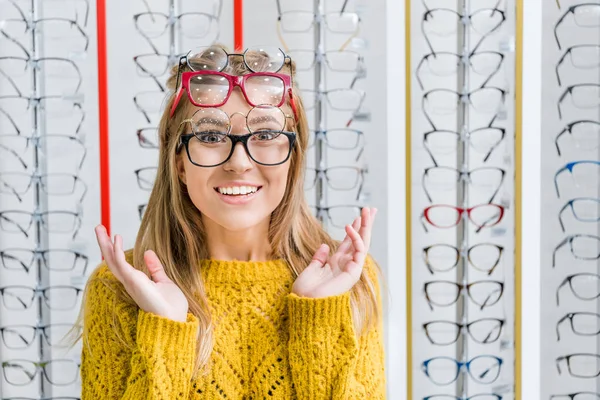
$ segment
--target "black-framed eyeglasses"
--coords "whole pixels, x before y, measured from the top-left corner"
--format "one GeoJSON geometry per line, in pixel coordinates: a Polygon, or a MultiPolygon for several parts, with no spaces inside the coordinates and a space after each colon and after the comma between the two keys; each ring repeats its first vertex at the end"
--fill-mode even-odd
{"type": "Polygon", "coordinates": [[[31,129],[29,125],[23,128],[20,124],[22,120],[14,117],[20,115],[28,115],[27,111],[34,107],[42,110],[53,118],[49,119],[53,124],[48,124],[47,132],[70,132],[79,133],[83,124],[86,115],[83,108],[83,98],[78,94],[72,95],[50,95],[35,97],[31,97],[15,95],[4,95],[0,96],[0,113],[7,117],[8,121],[15,130],[14,134],[20,135],[23,131],[27,131],[31,129]]]}
{"type": "Polygon", "coordinates": [[[354,112],[358,111],[363,103],[366,96],[366,92],[356,89],[342,88],[323,91],[307,90],[302,90],[302,97],[305,110],[309,111],[315,109],[317,102],[325,100],[332,110],[341,111],[349,111],[354,112]]]}
{"type": "Polygon", "coordinates": [[[0,211],[0,229],[9,233],[22,233],[25,237],[29,237],[28,233],[34,224],[39,222],[42,228],[50,233],[55,233],[64,234],[73,232],[73,238],[75,238],[81,226],[82,221],[80,212],[75,212],[62,210],[58,210],[39,212],[33,212],[17,210],[0,211]]]}
{"type": "Polygon", "coordinates": [[[501,88],[489,86],[480,88],[467,92],[460,92],[449,89],[433,89],[426,92],[422,97],[422,108],[426,118],[435,131],[437,128],[429,114],[442,115],[447,115],[456,113],[459,105],[463,103],[468,104],[479,113],[489,113],[494,114],[498,113],[505,102],[507,91],[501,88]]]}
{"type": "Polygon", "coordinates": [[[500,337],[505,320],[496,318],[481,318],[465,324],[458,323],[453,321],[447,321],[441,320],[431,321],[423,324],[423,328],[427,337],[432,344],[442,346],[451,345],[457,342],[461,335],[466,332],[475,342],[482,344],[488,344],[496,342],[500,337]]]}
{"type": "Polygon", "coordinates": [[[559,327],[564,322],[568,320],[570,323],[571,329],[574,334],[582,336],[594,336],[600,334],[600,314],[591,312],[571,312],[566,314],[556,324],[557,341],[561,340],[559,327]]]}
{"type": "Polygon", "coordinates": [[[324,217],[331,223],[331,225],[337,228],[343,229],[348,222],[353,220],[361,215],[362,207],[354,205],[338,205],[329,207],[315,206],[310,206],[311,212],[318,218],[326,219],[324,217]]]}
{"type": "Polygon", "coordinates": [[[50,384],[57,386],[66,386],[70,385],[76,381],[79,374],[80,364],[74,360],[66,359],[55,359],[39,362],[21,359],[13,359],[2,363],[3,374],[7,382],[14,386],[25,386],[31,383],[40,372],[50,384]],[[52,373],[52,369],[56,371],[60,370],[62,374],[52,373]]]}
{"type": "Polygon", "coordinates": [[[600,376],[600,355],[591,353],[575,353],[562,356],[556,358],[556,365],[559,375],[562,375],[562,371],[560,364],[564,361],[567,365],[567,371],[571,376],[581,378],[594,378],[600,376]]]}
{"type": "Polygon", "coordinates": [[[142,219],[147,207],[147,204],[141,204],[137,206],[138,214],[141,221],[142,219]]]}
{"type": "Polygon", "coordinates": [[[363,145],[364,137],[363,131],[355,129],[343,128],[332,128],[334,129],[320,130],[311,130],[311,134],[309,135],[308,148],[313,147],[318,139],[323,140],[329,148],[336,150],[355,150],[363,145]]]}
{"type": "Polygon", "coordinates": [[[600,199],[589,197],[580,197],[568,200],[558,213],[559,223],[563,232],[565,232],[565,227],[562,218],[563,212],[568,208],[570,208],[574,217],[578,221],[591,223],[600,221],[600,199]]]}
{"type": "Polygon", "coordinates": [[[361,194],[364,180],[364,176],[367,171],[366,169],[354,166],[338,166],[321,169],[311,168],[305,168],[305,173],[304,190],[310,190],[315,187],[318,179],[323,179],[331,189],[341,191],[349,191],[358,188],[356,199],[358,200],[361,194]]]}
{"type": "Polygon", "coordinates": [[[564,246],[568,244],[571,252],[574,257],[581,260],[596,260],[600,258],[600,237],[596,235],[584,234],[576,234],[572,235],[569,235],[558,244],[553,251],[552,264],[553,269],[556,265],[556,253],[564,246]]]}
{"type": "Polygon", "coordinates": [[[22,270],[28,273],[34,268],[36,262],[40,261],[48,270],[59,272],[68,272],[77,269],[82,269],[82,276],[86,273],[89,260],[87,256],[79,252],[73,250],[56,248],[52,248],[45,250],[34,250],[22,248],[5,248],[0,251],[0,259],[3,267],[9,270],[22,270]]]}
{"type": "Polygon", "coordinates": [[[491,194],[487,203],[492,203],[503,183],[506,172],[505,170],[497,167],[483,167],[477,168],[467,171],[463,171],[453,167],[434,166],[426,168],[423,173],[421,181],[424,191],[429,202],[433,202],[431,192],[435,190],[444,191],[455,190],[458,184],[461,180],[473,186],[476,190],[491,194]]]}
{"type": "Polygon", "coordinates": [[[559,296],[560,291],[563,287],[568,285],[574,296],[581,300],[588,301],[596,299],[600,296],[600,275],[591,273],[578,273],[567,276],[557,288],[556,295],[557,306],[560,305],[559,296]]]}
{"type": "Polygon", "coordinates": [[[6,347],[10,349],[21,350],[29,348],[35,341],[39,335],[44,338],[47,345],[53,347],[67,347],[62,340],[68,332],[73,326],[72,324],[62,323],[40,325],[7,325],[0,328],[0,335],[6,347]]]}
{"type": "Polygon", "coordinates": [[[491,275],[500,262],[502,255],[504,251],[504,247],[491,243],[480,243],[472,246],[467,249],[460,249],[454,245],[444,244],[434,244],[423,248],[423,258],[428,269],[431,274],[448,272],[458,266],[461,257],[467,257],[469,264],[479,271],[484,272],[491,275]]]}
{"type": "Polygon", "coordinates": [[[0,287],[0,293],[5,307],[10,310],[19,311],[27,310],[33,305],[36,298],[41,297],[48,308],[54,310],[70,310],[75,307],[82,289],[73,286],[65,285],[57,285],[38,288],[20,285],[13,285],[9,286],[0,287]]]}
{"type": "Polygon", "coordinates": [[[488,36],[500,28],[500,27],[506,19],[505,13],[497,8],[489,8],[479,9],[467,15],[463,15],[451,9],[445,8],[433,8],[426,11],[423,16],[421,23],[421,29],[431,53],[436,53],[429,37],[431,35],[446,37],[455,33],[457,26],[462,25],[469,26],[482,37],[475,45],[471,51],[474,53],[488,36]],[[441,22],[436,24],[436,20],[441,22]]]}
{"type": "MultiPolygon", "coordinates": [[[[567,87],[560,97],[557,104],[558,113],[561,120],[563,116],[561,105],[568,94],[570,94],[574,106],[580,109],[593,109],[600,106],[600,84],[596,83],[581,83],[567,87]]],[[[599,11],[600,9],[600,3],[599,5],[599,11]]]]}
{"type": "Polygon", "coordinates": [[[491,280],[484,280],[472,282],[465,285],[451,281],[441,280],[424,282],[424,291],[427,302],[432,311],[434,306],[445,307],[451,306],[458,301],[462,292],[465,291],[473,303],[479,306],[481,310],[494,305],[501,299],[504,288],[504,283],[499,281],[491,280]]]}
{"type": "Polygon", "coordinates": [[[554,30],[554,35],[559,49],[562,49],[560,41],[557,32],[558,28],[563,22],[569,14],[573,14],[575,23],[580,27],[596,27],[600,26],[600,4],[587,2],[589,3],[582,3],[571,6],[565,12],[559,19],[555,25],[554,30]]]}
{"type": "Polygon", "coordinates": [[[559,86],[562,86],[562,82],[560,78],[559,68],[567,58],[568,56],[573,66],[579,69],[591,69],[600,67],[600,45],[584,44],[571,46],[567,49],[559,60],[555,68],[557,79],[559,86]]]}
{"type": "Polygon", "coordinates": [[[454,155],[456,152],[460,143],[467,141],[470,147],[477,152],[485,155],[482,162],[487,162],[493,152],[505,137],[506,133],[506,128],[490,126],[478,128],[467,132],[460,132],[448,130],[434,130],[427,132],[423,135],[423,143],[425,148],[432,160],[435,166],[439,165],[435,157],[440,157],[446,155],[454,155]]]}
{"type": "Polygon", "coordinates": [[[74,194],[78,186],[82,188],[82,193],[78,201],[81,204],[87,192],[87,186],[85,182],[77,176],[72,174],[55,173],[47,174],[30,174],[19,172],[0,172],[0,193],[12,194],[22,203],[22,196],[26,194],[31,188],[38,184],[47,195],[56,196],[68,196],[74,194]]]}
{"type": "Polygon", "coordinates": [[[198,109],[191,118],[182,121],[181,125],[190,124],[192,133],[181,135],[177,149],[178,153],[184,146],[190,163],[200,167],[214,167],[227,163],[233,154],[238,143],[242,144],[248,156],[259,165],[274,166],[285,163],[289,159],[293,149],[296,137],[295,132],[286,131],[287,119],[293,117],[285,115],[282,109],[274,106],[255,106],[246,114],[238,112],[228,115],[223,110],[216,108],[198,109]],[[249,134],[231,134],[232,128],[231,118],[238,115],[245,119],[245,127],[249,134]]]}
{"type": "Polygon", "coordinates": [[[575,143],[575,147],[579,150],[597,150],[599,146],[600,136],[600,122],[592,120],[578,120],[568,124],[557,136],[555,140],[555,145],[559,156],[562,156],[558,142],[559,138],[566,133],[568,133],[575,143]]]}
{"type": "Polygon", "coordinates": [[[157,91],[145,91],[137,93],[133,98],[133,101],[137,110],[141,113],[148,124],[150,124],[153,122],[151,116],[156,115],[161,111],[164,105],[165,97],[166,92],[159,90],[157,91]]]}
{"type": "Polygon", "coordinates": [[[487,77],[479,87],[483,87],[497,74],[501,67],[504,58],[504,54],[494,51],[479,51],[466,54],[460,54],[452,52],[440,51],[442,52],[433,52],[425,55],[420,61],[416,69],[416,78],[422,90],[425,88],[421,77],[422,67],[427,66],[432,74],[442,77],[450,76],[456,74],[461,64],[468,65],[472,71],[479,75],[487,77]]]}
{"type": "Polygon", "coordinates": [[[152,190],[156,177],[157,167],[146,167],[140,168],[135,170],[134,173],[136,176],[137,183],[140,189],[148,191],[152,190]]]}
{"type": "Polygon", "coordinates": [[[332,50],[321,52],[310,49],[291,49],[286,52],[294,60],[297,71],[308,71],[312,69],[317,62],[325,64],[330,71],[337,72],[358,72],[363,66],[364,61],[362,55],[356,51],[348,50],[332,50]]]}

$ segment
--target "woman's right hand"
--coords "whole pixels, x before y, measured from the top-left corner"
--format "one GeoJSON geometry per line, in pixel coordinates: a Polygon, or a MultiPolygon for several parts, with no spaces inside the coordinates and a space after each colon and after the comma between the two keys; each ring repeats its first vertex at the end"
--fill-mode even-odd
{"type": "Polygon", "coordinates": [[[95,228],[96,237],[102,254],[109,269],[124,286],[127,292],[142,310],[177,321],[183,322],[187,321],[188,301],[181,289],[167,276],[161,263],[156,254],[151,250],[144,252],[144,260],[151,276],[150,278],[143,272],[135,268],[127,262],[124,255],[122,237],[116,234],[114,242],[110,239],[104,226],[100,225],[95,228]]]}

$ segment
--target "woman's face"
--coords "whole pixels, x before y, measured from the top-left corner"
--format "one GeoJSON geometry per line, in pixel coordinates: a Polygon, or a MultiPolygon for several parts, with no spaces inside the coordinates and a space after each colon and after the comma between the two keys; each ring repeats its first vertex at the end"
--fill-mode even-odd
{"type": "MultiPolygon", "coordinates": [[[[232,231],[244,230],[270,220],[271,214],[280,203],[284,195],[290,163],[289,158],[283,165],[267,166],[256,163],[248,155],[242,143],[237,143],[230,159],[222,165],[211,167],[200,167],[191,163],[184,149],[178,156],[178,167],[180,179],[185,183],[191,200],[201,213],[205,223],[207,218],[226,229],[232,231]]],[[[240,90],[236,87],[225,105],[219,108],[231,117],[231,135],[249,134],[246,124],[246,116],[252,107],[247,103],[240,90]]],[[[184,133],[191,133],[191,126],[188,122],[184,133]]],[[[285,115],[289,115],[289,110],[282,106],[285,115]]],[[[191,114],[199,109],[192,107],[191,114]]]]}

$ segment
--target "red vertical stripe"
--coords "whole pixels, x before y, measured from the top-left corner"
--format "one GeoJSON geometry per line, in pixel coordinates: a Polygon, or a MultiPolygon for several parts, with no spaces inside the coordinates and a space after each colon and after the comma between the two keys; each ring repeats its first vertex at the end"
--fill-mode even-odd
{"type": "Polygon", "coordinates": [[[100,173],[101,213],[101,222],[106,228],[110,236],[110,180],[109,157],[108,114],[108,92],[107,69],[106,7],[106,0],[97,0],[97,11],[98,75],[99,127],[100,173]]]}
{"type": "Polygon", "coordinates": [[[234,50],[237,52],[241,52],[244,50],[243,43],[243,0],[234,0],[234,50]]]}

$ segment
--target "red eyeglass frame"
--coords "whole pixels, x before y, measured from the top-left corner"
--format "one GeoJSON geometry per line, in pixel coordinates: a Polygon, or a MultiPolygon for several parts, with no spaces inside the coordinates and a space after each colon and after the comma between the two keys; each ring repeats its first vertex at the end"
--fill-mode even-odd
{"type": "Polygon", "coordinates": [[[172,117],[183,94],[184,90],[187,94],[189,101],[197,107],[210,108],[221,107],[227,102],[235,86],[240,87],[243,95],[248,104],[253,107],[260,106],[260,104],[254,104],[248,97],[245,88],[245,84],[249,77],[262,76],[275,77],[281,79],[284,84],[284,94],[279,104],[272,106],[281,107],[285,101],[285,92],[289,97],[292,110],[297,121],[297,113],[295,103],[292,94],[292,83],[290,75],[270,72],[254,72],[239,76],[217,71],[186,71],[181,74],[181,85],[178,90],[177,94],[170,112],[170,117],[172,117]],[[229,90],[222,103],[207,106],[196,103],[193,99],[190,93],[190,80],[194,77],[199,75],[217,75],[226,78],[229,83],[229,90]]]}
{"type": "Polygon", "coordinates": [[[473,224],[479,228],[487,227],[491,227],[497,225],[502,219],[504,215],[505,209],[503,206],[497,204],[489,203],[477,205],[469,208],[462,208],[454,206],[442,204],[434,205],[428,207],[424,209],[423,215],[429,224],[435,227],[442,228],[450,228],[458,225],[463,216],[464,213],[466,213],[469,219],[473,224]],[[451,226],[440,226],[433,223],[429,217],[429,212],[436,208],[442,208],[453,209],[457,212],[458,216],[456,222],[451,226]],[[471,212],[477,208],[486,207],[491,207],[497,208],[500,212],[499,216],[494,224],[481,226],[474,221],[471,217],[471,212]]]}

